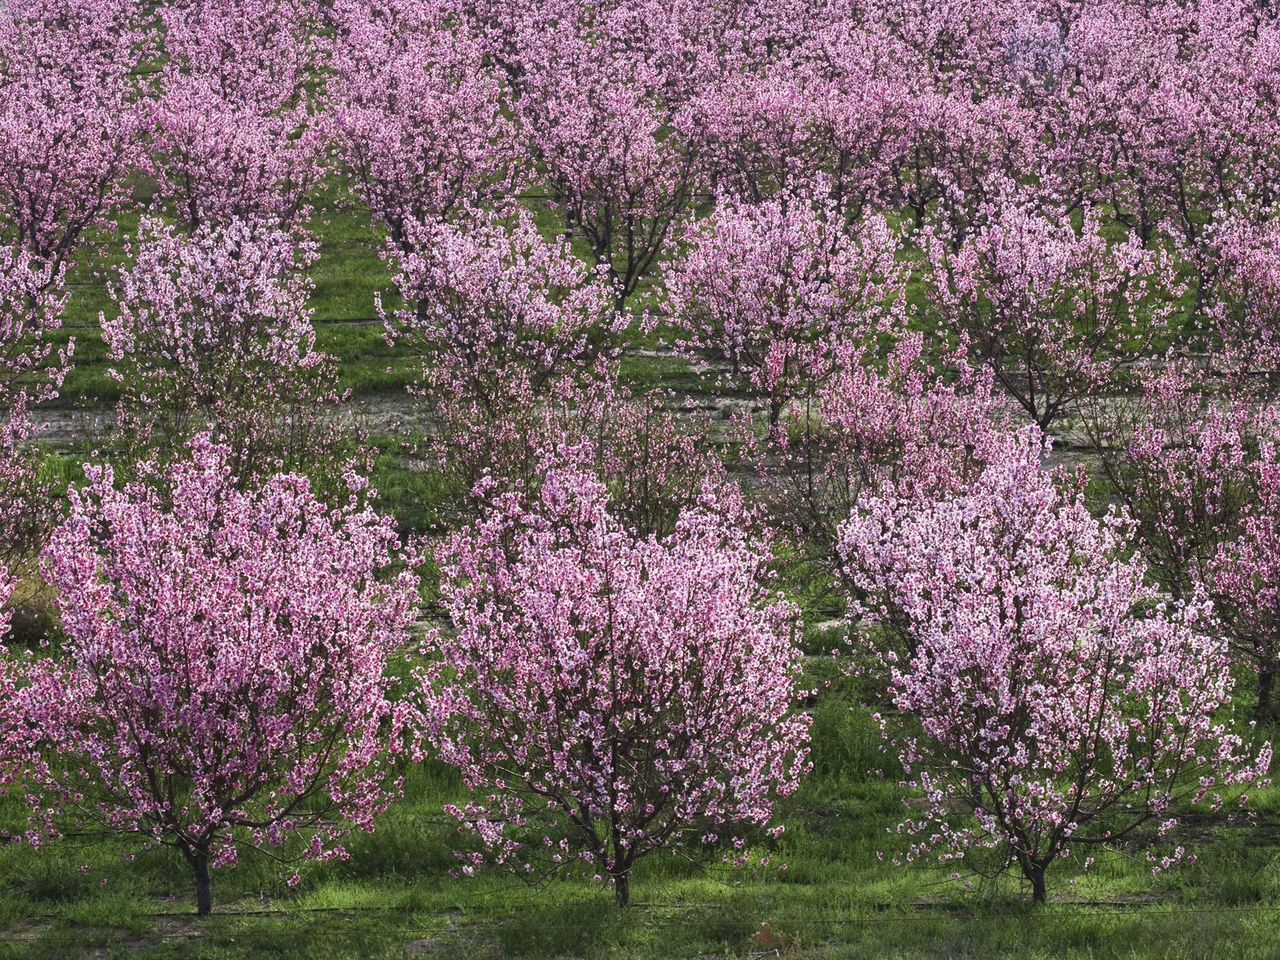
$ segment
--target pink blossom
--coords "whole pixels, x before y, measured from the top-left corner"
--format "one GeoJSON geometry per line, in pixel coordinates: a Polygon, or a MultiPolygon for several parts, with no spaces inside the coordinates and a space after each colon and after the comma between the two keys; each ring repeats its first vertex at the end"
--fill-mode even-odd
{"type": "Polygon", "coordinates": [[[505,115],[509,105],[499,76],[486,61],[483,43],[459,24],[449,5],[431,0],[343,0],[329,13],[338,28],[328,61],[335,75],[328,81],[325,129],[354,178],[362,199],[386,225],[394,243],[409,252],[409,223],[446,222],[474,207],[505,203],[519,186],[523,147],[517,128],[505,115]]]}
{"type": "Polygon", "coordinates": [[[135,444],[178,450],[193,434],[211,428],[216,439],[231,446],[239,475],[259,474],[314,461],[333,443],[332,426],[322,421],[325,406],[336,400],[332,359],[317,351],[308,301],[313,284],[301,271],[316,258],[313,243],[299,242],[277,228],[237,220],[200,227],[188,235],[147,217],[140,228],[136,264],[124,270],[111,292],[119,314],[100,318],[115,376],[122,382],[121,418],[135,444]]]}
{"type": "Polygon", "coordinates": [[[962,356],[953,357],[954,371],[930,364],[923,354],[924,338],[906,334],[884,359],[873,349],[846,343],[833,351],[834,372],[816,394],[795,405],[773,442],[754,452],[773,482],[777,519],[792,529],[823,569],[835,571],[840,566],[836,550],[838,528],[866,497],[896,497],[908,500],[928,500],[963,491],[977,477],[989,457],[1000,452],[1010,413],[994,392],[990,370],[971,370],[962,356]]]}
{"type": "Polygon", "coordinates": [[[1105,241],[1099,212],[1087,208],[1080,234],[1058,211],[1038,209],[1033,200],[1012,194],[985,208],[984,223],[961,244],[935,235],[927,244],[933,276],[928,291],[939,321],[954,325],[973,353],[992,366],[998,382],[1043,430],[1061,417],[1079,398],[1103,385],[1139,343],[1154,338],[1165,315],[1156,278],[1173,273],[1167,261],[1141,248],[1135,238],[1117,245],[1105,241]]]}
{"type": "Polygon", "coordinates": [[[63,271],[48,267],[21,247],[0,247],[0,416],[54,398],[69,368],[75,342],[57,350],[51,338],[60,327],[66,298],[63,292],[63,271]]]}
{"type": "MultiPolygon", "coordinates": [[[[33,405],[55,398],[69,368],[75,340],[60,348],[52,340],[61,325],[64,303],[62,268],[54,269],[20,247],[0,247],[0,566],[16,579],[25,579],[42,544],[55,509],[38,478],[39,456],[31,441],[38,428],[31,418],[33,405]]],[[[6,601],[14,591],[5,590],[6,601]]]]}
{"type": "Polygon", "coordinates": [[[1103,473],[1135,522],[1137,536],[1147,563],[1167,589],[1183,596],[1205,582],[1205,569],[1222,541],[1230,539],[1248,492],[1249,448],[1256,428],[1253,413],[1245,403],[1217,395],[1204,370],[1174,362],[1142,379],[1140,395],[1116,399],[1091,411],[1087,420],[1103,473]]]}
{"type": "Polygon", "coordinates": [[[537,444],[530,435],[543,405],[574,405],[603,376],[608,377],[609,336],[623,326],[610,290],[561,240],[544,241],[530,215],[517,213],[510,228],[499,215],[473,212],[462,223],[410,222],[406,227],[406,246],[389,248],[398,269],[396,283],[405,306],[393,313],[382,311],[389,343],[407,342],[425,357],[422,382],[417,388],[441,422],[436,452],[442,464],[459,474],[467,490],[496,468],[521,471],[537,453],[537,444]]]}
{"type": "Polygon", "coordinates": [[[185,0],[163,8],[167,61],[149,117],[150,145],[147,168],[159,181],[158,199],[172,204],[191,230],[205,224],[223,225],[234,219],[262,221],[285,227],[304,217],[306,192],[319,180],[323,139],[309,119],[313,109],[308,84],[317,59],[315,36],[319,10],[308,0],[185,0]]]}
{"type": "Polygon", "coordinates": [[[39,261],[47,281],[55,282],[90,228],[101,224],[125,197],[123,176],[136,155],[138,114],[130,99],[130,72],[143,50],[135,5],[127,0],[12,0],[0,8],[0,235],[39,261]]]}
{"type": "Polygon", "coordinates": [[[1259,683],[1258,715],[1267,720],[1275,713],[1275,677],[1280,671],[1280,614],[1280,463],[1274,432],[1260,440],[1258,457],[1249,464],[1238,520],[1238,533],[1226,539],[1210,559],[1205,577],[1219,616],[1226,626],[1232,647],[1239,658],[1257,669],[1259,683]]]}
{"type": "Polygon", "coordinates": [[[654,266],[674,225],[690,204],[699,173],[698,154],[688,146],[688,130],[679,120],[691,84],[695,89],[704,64],[699,52],[689,50],[678,27],[674,36],[661,31],[674,20],[657,5],[587,5],[561,0],[543,0],[516,16],[510,36],[515,111],[569,232],[582,233],[598,266],[607,273],[620,310],[654,266]]]}
{"type": "Polygon", "coordinates": [[[1244,379],[1257,373],[1270,374],[1280,363],[1280,224],[1270,222],[1260,225],[1234,219],[1223,222],[1214,233],[1213,262],[1217,270],[1208,311],[1217,341],[1209,345],[1221,356],[1227,371],[1244,379]]]}
{"type": "MultiPolygon", "coordinates": [[[[6,609],[6,605],[17,583],[5,567],[0,566],[0,641],[9,633],[11,615],[10,611],[6,609]]],[[[6,688],[4,692],[4,699],[6,703],[11,702],[12,691],[6,688]]],[[[4,677],[7,683],[7,667],[0,667],[5,673],[0,675],[4,677]]]]}

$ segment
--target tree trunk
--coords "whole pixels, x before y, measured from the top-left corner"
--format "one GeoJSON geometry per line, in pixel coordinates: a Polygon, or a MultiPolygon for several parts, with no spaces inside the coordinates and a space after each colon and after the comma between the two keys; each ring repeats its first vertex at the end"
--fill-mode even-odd
{"type": "Polygon", "coordinates": [[[1258,673],[1258,687],[1257,720],[1269,720],[1274,718],[1274,692],[1276,672],[1271,666],[1261,666],[1258,673]]]}
{"type": "Polygon", "coordinates": [[[624,908],[629,905],[630,893],[629,870],[614,876],[614,882],[616,901],[619,908],[624,908]]]}
{"type": "Polygon", "coordinates": [[[1032,888],[1033,902],[1042,904],[1046,902],[1047,896],[1045,877],[1045,865],[1030,862],[1023,869],[1026,878],[1031,882],[1032,888]]]}
{"type": "Polygon", "coordinates": [[[782,397],[770,397],[769,418],[769,427],[771,433],[777,430],[784,407],[784,401],[782,397]]]}
{"type": "Polygon", "coordinates": [[[207,853],[196,852],[192,857],[192,863],[195,874],[196,884],[197,914],[202,917],[211,914],[212,903],[211,878],[207,853]]]}

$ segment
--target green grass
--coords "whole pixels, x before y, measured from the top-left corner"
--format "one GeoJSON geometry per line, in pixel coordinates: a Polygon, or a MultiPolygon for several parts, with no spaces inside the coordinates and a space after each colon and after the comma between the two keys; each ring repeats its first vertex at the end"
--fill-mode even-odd
{"type": "MultiPolygon", "coordinates": [[[[383,816],[374,832],[353,838],[347,861],[307,867],[296,889],[285,884],[290,869],[254,855],[215,876],[215,916],[200,921],[191,915],[191,885],[185,864],[167,850],[142,851],[128,843],[63,841],[38,851],[16,845],[0,849],[0,957],[131,956],[148,957],[280,957],[677,958],[778,955],[801,958],[1178,957],[1275,957],[1274,938],[1280,931],[1280,868],[1274,836],[1259,827],[1196,827],[1199,863],[1154,877],[1134,851],[1104,852],[1087,874],[1070,862],[1053,867],[1050,905],[1033,909],[1013,880],[967,891],[935,867],[892,865],[902,841],[888,831],[903,814],[905,798],[892,780],[875,775],[885,765],[874,721],[837,692],[817,707],[815,773],[786,808],[787,831],[767,854],[770,866],[695,865],[673,857],[653,856],[636,869],[633,907],[620,912],[607,890],[588,881],[562,879],[534,888],[497,869],[466,879],[451,877],[456,829],[441,807],[462,794],[454,775],[432,764],[406,767],[406,797],[383,816]]],[[[0,822],[11,829],[22,825],[23,805],[12,797],[0,805],[0,822]]],[[[1280,809],[1280,791],[1254,798],[1264,815],[1280,809]]]]}

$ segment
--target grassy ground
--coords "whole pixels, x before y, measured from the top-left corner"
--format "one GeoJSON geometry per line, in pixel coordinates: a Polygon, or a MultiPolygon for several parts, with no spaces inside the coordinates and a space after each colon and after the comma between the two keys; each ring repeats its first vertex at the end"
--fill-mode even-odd
{"type": "MultiPolygon", "coordinates": [[[[124,843],[65,839],[39,851],[17,845],[0,848],[0,958],[116,956],[237,958],[282,957],[672,958],[740,956],[814,958],[1088,958],[1277,957],[1280,948],[1280,789],[1251,797],[1256,819],[1196,816],[1173,841],[1192,844],[1199,862],[1154,877],[1139,850],[1088,850],[1098,861],[1087,873],[1070,861],[1054,866],[1050,881],[1051,905],[1034,910],[1016,880],[965,887],[937,867],[892,864],[905,842],[891,830],[917,801],[879,773],[887,764],[863,692],[838,684],[826,690],[815,710],[815,771],[783,813],[789,829],[778,842],[755,852],[770,863],[740,869],[655,857],[639,866],[633,885],[634,907],[619,912],[606,888],[564,879],[534,889],[499,871],[463,880],[450,876],[458,832],[441,808],[462,795],[454,776],[435,766],[406,768],[406,796],[379,821],[376,832],[352,840],[349,860],[307,867],[297,888],[284,882],[293,869],[253,855],[215,877],[215,916],[199,921],[192,915],[193,889],[185,864],[172,853],[124,843]]],[[[340,356],[342,381],[360,398],[401,393],[416,371],[415,359],[385,345],[373,306],[374,294],[388,290],[389,276],[367,218],[324,197],[316,226],[323,245],[314,304],[321,348],[340,356]]],[[[78,365],[63,391],[66,403],[107,406],[116,394],[95,329],[98,312],[111,306],[105,287],[112,257],[77,272],[67,334],[76,336],[78,365]]],[[[380,453],[375,480],[385,503],[409,529],[432,527],[438,480],[406,461],[400,437],[375,436],[380,453]]],[[[693,385],[687,366],[663,358],[628,357],[623,372],[636,383],[684,389],[693,385]]],[[[95,437],[51,458],[45,470],[62,482],[73,480],[95,437]]],[[[12,796],[0,802],[0,829],[21,830],[25,804],[12,796]]],[[[813,670],[830,673],[830,664],[815,657],[813,670]]]]}
{"type": "MultiPolygon", "coordinates": [[[[461,794],[451,774],[431,766],[407,769],[406,797],[383,817],[374,833],[354,839],[349,861],[309,867],[293,890],[284,883],[289,869],[257,857],[215,876],[215,916],[199,921],[191,915],[192,890],[184,863],[166,851],[138,852],[135,846],[65,840],[39,852],[15,845],[0,851],[0,957],[128,956],[151,957],[596,957],[663,958],[779,955],[800,958],[1275,957],[1280,924],[1280,866],[1273,832],[1265,827],[1198,822],[1185,831],[1201,853],[1199,863],[1154,877],[1135,851],[1103,852],[1087,874],[1067,862],[1053,869],[1050,906],[1034,910],[1014,882],[966,890],[936,868],[892,865],[901,841],[889,832],[911,800],[871,771],[883,763],[870,717],[835,695],[818,709],[816,772],[787,809],[788,833],[767,854],[771,865],[736,869],[655,857],[637,868],[634,907],[619,912],[607,890],[584,881],[557,881],[534,889],[499,871],[459,880],[450,876],[456,831],[440,807],[461,794]]],[[[1253,798],[1261,820],[1274,823],[1280,811],[1280,792],[1253,798]]],[[[11,828],[21,823],[21,803],[12,798],[0,807],[0,819],[11,828]]]]}

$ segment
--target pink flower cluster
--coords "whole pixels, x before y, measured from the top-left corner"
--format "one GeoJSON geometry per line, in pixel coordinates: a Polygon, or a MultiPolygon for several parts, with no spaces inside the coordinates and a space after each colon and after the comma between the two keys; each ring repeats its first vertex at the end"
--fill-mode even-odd
{"type": "Polygon", "coordinates": [[[1040,428],[1048,428],[1073,402],[1108,383],[1123,360],[1140,354],[1142,345],[1159,336],[1166,300],[1157,284],[1175,273],[1169,260],[1143,249],[1135,237],[1122,244],[1109,243],[1103,236],[1103,219],[1094,209],[1086,209],[1080,232],[1055,209],[1039,209],[1016,195],[995,201],[982,210],[983,221],[965,238],[932,236],[926,245],[934,278],[928,289],[940,322],[954,324],[968,347],[992,369],[999,382],[1040,428]]]}
{"type": "Polygon", "coordinates": [[[65,300],[62,270],[54,270],[20,247],[0,247],[0,415],[21,417],[28,406],[54,398],[69,367],[74,341],[66,348],[58,349],[51,337],[61,326],[61,315],[65,300]]]}
{"type": "Polygon", "coordinates": [[[506,114],[510,107],[501,80],[487,60],[482,42],[457,26],[446,5],[422,0],[391,0],[382,4],[364,0],[343,0],[329,13],[338,28],[328,61],[333,74],[325,90],[331,106],[323,118],[327,133],[353,177],[362,200],[384,223],[395,245],[407,253],[412,250],[411,224],[447,222],[477,206],[502,205],[518,187],[523,154],[517,129],[506,114]]]}
{"type": "Polygon", "coordinates": [[[1273,433],[1261,439],[1259,457],[1249,466],[1247,489],[1249,498],[1238,512],[1239,533],[1237,537],[1226,541],[1209,561],[1206,578],[1220,616],[1229,628],[1228,637],[1239,658],[1256,667],[1259,680],[1259,711],[1265,718],[1275,714],[1275,680],[1280,671],[1280,616],[1280,483],[1280,463],[1277,459],[1276,439],[1273,433]]]}
{"type": "Polygon", "coordinates": [[[928,500],[962,492],[973,482],[989,457],[1000,449],[1010,419],[1008,410],[994,392],[990,370],[970,370],[961,355],[953,358],[959,371],[954,378],[927,362],[921,335],[904,335],[884,358],[873,350],[847,342],[834,351],[834,372],[818,391],[787,415],[777,443],[757,453],[776,492],[775,513],[807,548],[821,568],[839,573],[838,528],[867,497],[896,497],[908,501],[928,500]]]}
{"type": "Polygon", "coordinates": [[[148,117],[149,148],[142,166],[159,182],[157,198],[172,205],[190,229],[238,220],[288,226],[305,215],[308,191],[319,181],[324,138],[309,120],[313,107],[308,86],[318,62],[316,46],[317,12],[310,0],[184,0],[163,9],[166,61],[148,117]]]}
{"type": "Polygon", "coordinates": [[[1246,378],[1255,373],[1269,374],[1280,365],[1280,226],[1273,222],[1253,224],[1246,221],[1228,220],[1219,226],[1215,241],[1217,279],[1214,300],[1209,311],[1221,356],[1228,371],[1246,378]]]}
{"type": "Polygon", "coordinates": [[[1103,450],[1102,467],[1110,483],[1137,524],[1146,560],[1173,594],[1185,595],[1204,582],[1205,568],[1221,539],[1227,538],[1244,502],[1248,499],[1249,448],[1257,426],[1250,407],[1232,398],[1216,396],[1195,370],[1174,363],[1143,379],[1141,394],[1093,417],[1097,446],[1103,450]]]}
{"type": "Polygon", "coordinates": [[[585,400],[608,361],[607,338],[621,329],[625,320],[615,311],[611,289],[561,241],[543,240],[532,217],[520,211],[509,225],[496,214],[475,213],[458,224],[410,221],[405,225],[406,252],[392,246],[390,253],[399,270],[395,278],[404,308],[383,314],[389,343],[407,341],[427,358],[421,388],[442,423],[436,452],[442,462],[460,475],[467,489],[490,471],[519,474],[528,470],[539,449],[529,434],[540,417],[538,408],[547,402],[585,400]]]}
{"type": "MultiPolygon", "coordinates": [[[[598,265],[608,273],[620,309],[653,266],[676,220],[685,212],[697,184],[698,155],[680,118],[684,50],[660,46],[668,37],[655,36],[673,19],[655,4],[600,6],[568,0],[542,0],[515,14],[512,32],[514,107],[526,139],[570,231],[581,231],[598,265]],[[644,21],[645,10],[656,17],[653,25],[644,21]]],[[[698,78],[699,61],[688,76],[698,78]]]]}
{"type": "MultiPolygon", "coordinates": [[[[0,567],[16,580],[34,571],[35,561],[56,512],[38,474],[39,462],[38,454],[30,442],[32,429],[28,420],[14,413],[7,421],[0,421],[0,567]]],[[[0,615],[5,615],[4,607],[15,592],[13,584],[0,600],[0,615]]]]}
{"type": "Polygon", "coordinates": [[[594,344],[621,327],[607,285],[595,281],[589,268],[571,254],[565,242],[543,240],[531,216],[519,212],[510,226],[492,214],[480,214],[459,225],[412,221],[405,229],[412,251],[395,258],[400,269],[395,281],[406,307],[385,316],[388,338],[411,337],[432,356],[426,371],[432,389],[463,397],[477,406],[493,410],[518,406],[557,388],[558,383],[588,365],[594,344]]]}
{"type": "MultiPolygon", "coordinates": [[[[32,406],[55,398],[69,368],[76,341],[70,339],[61,347],[54,340],[62,324],[64,269],[42,261],[20,246],[0,246],[0,568],[7,568],[9,576],[20,578],[30,572],[54,511],[38,478],[38,455],[30,440],[39,431],[32,419],[32,406]]],[[[9,588],[0,599],[1,612],[14,591],[9,588]]]]}
{"type": "Polygon", "coordinates": [[[99,225],[124,198],[124,176],[132,160],[139,127],[138,111],[131,97],[130,72],[143,45],[137,8],[127,0],[15,0],[0,10],[0,237],[37,259],[50,282],[58,278],[89,228],[99,225]]]}

